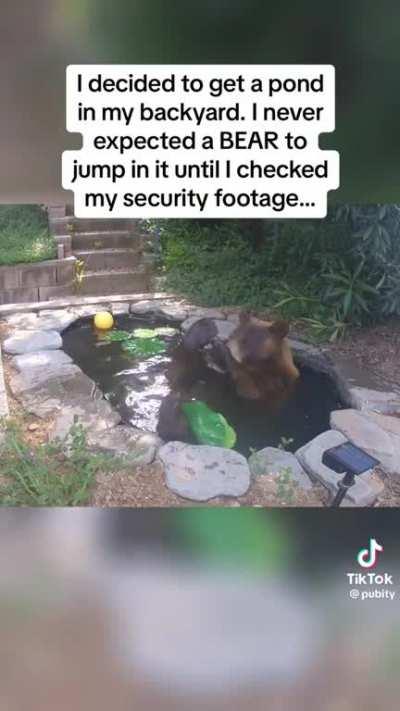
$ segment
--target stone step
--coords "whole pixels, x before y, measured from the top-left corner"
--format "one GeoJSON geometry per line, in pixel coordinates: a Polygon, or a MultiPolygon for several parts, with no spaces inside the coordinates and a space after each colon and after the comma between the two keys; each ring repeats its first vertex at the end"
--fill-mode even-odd
{"type": "Polygon", "coordinates": [[[59,235],[87,232],[105,232],[124,231],[132,233],[139,233],[144,231],[138,220],[131,220],[119,218],[111,220],[105,219],[94,219],[79,220],[73,216],[67,214],[63,216],[49,213],[49,229],[52,234],[59,235]]]}
{"type": "Polygon", "coordinates": [[[84,233],[74,234],[72,240],[72,247],[73,251],[84,251],[108,249],[116,249],[141,248],[143,240],[141,236],[133,236],[131,232],[124,230],[103,232],[97,231],[84,233]]]}
{"type": "Polygon", "coordinates": [[[103,249],[101,250],[78,250],[73,253],[77,259],[84,262],[86,270],[92,272],[100,272],[115,269],[120,269],[124,271],[139,265],[141,258],[141,249],[103,249]]]}
{"type": "Polygon", "coordinates": [[[85,295],[98,296],[113,294],[138,293],[147,291],[149,287],[150,277],[146,270],[137,269],[128,271],[90,273],[84,274],[79,290],[79,295],[85,295]]]}
{"type": "Polygon", "coordinates": [[[137,220],[120,218],[112,219],[95,218],[83,219],[71,218],[74,228],[74,232],[87,232],[100,231],[109,232],[121,230],[132,231],[139,231],[139,221],[137,220]]]}

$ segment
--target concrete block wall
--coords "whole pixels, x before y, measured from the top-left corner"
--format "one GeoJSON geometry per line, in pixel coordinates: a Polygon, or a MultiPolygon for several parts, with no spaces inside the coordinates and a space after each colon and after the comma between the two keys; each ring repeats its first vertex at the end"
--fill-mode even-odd
{"type": "Polygon", "coordinates": [[[68,296],[73,294],[74,286],[75,257],[69,257],[30,264],[20,264],[12,266],[0,266],[0,304],[35,302],[45,301],[68,296]]]}

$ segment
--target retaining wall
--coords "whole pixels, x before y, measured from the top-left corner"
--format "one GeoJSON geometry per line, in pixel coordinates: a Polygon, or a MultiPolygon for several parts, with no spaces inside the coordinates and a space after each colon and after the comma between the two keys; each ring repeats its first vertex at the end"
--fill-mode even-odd
{"type": "Polygon", "coordinates": [[[35,263],[20,264],[0,267],[0,304],[5,304],[46,301],[65,297],[73,294],[74,269],[75,257],[62,258],[35,263]]]}

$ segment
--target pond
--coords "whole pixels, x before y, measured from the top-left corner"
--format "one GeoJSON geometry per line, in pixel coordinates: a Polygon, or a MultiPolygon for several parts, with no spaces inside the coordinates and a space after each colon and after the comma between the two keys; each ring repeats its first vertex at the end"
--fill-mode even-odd
{"type": "MultiPolygon", "coordinates": [[[[223,414],[237,433],[236,450],[247,456],[253,451],[269,446],[278,447],[281,443],[293,451],[329,428],[330,411],[342,408],[334,382],[326,375],[307,368],[301,368],[301,376],[293,394],[278,413],[269,413],[264,404],[239,398],[228,377],[209,368],[194,359],[190,389],[190,396],[204,401],[213,409],[223,414]]],[[[121,342],[109,342],[102,333],[96,332],[91,318],[76,323],[64,333],[63,342],[64,350],[85,373],[95,381],[108,401],[118,410],[124,423],[152,432],[157,429],[159,411],[163,398],[174,391],[175,376],[180,367],[179,354],[180,334],[162,336],[166,346],[165,351],[146,359],[137,359],[122,350],[121,342]]],[[[127,332],[139,328],[153,328],[172,325],[164,320],[123,315],[116,318],[116,327],[127,332]]]]}

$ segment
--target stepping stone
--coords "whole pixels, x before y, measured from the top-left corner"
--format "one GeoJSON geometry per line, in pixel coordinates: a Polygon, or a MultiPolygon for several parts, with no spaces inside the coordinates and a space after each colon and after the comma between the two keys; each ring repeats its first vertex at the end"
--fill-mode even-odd
{"type": "Polygon", "coordinates": [[[211,318],[221,320],[226,319],[222,310],[217,308],[203,308],[195,306],[189,307],[188,308],[188,317],[192,318],[196,318],[198,320],[204,318],[211,318]]]}
{"type": "Polygon", "coordinates": [[[128,426],[120,425],[102,432],[92,430],[88,432],[88,445],[93,449],[97,451],[101,451],[118,456],[130,456],[134,459],[134,463],[146,465],[153,462],[157,454],[157,450],[162,443],[162,441],[157,435],[138,430],[128,426]]]}
{"type": "Polygon", "coordinates": [[[228,449],[204,445],[188,445],[181,442],[169,442],[159,450],[158,455],[165,468],[166,483],[169,489],[181,497],[196,501],[205,501],[220,496],[240,496],[245,494],[250,484],[250,471],[246,459],[240,454],[228,449]]]}
{"type": "Polygon", "coordinates": [[[143,315],[154,314],[174,321],[183,321],[187,316],[187,308],[176,302],[171,302],[159,300],[143,300],[135,303],[131,303],[130,308],[130,312],[135,315],[143,315]]]}
{"type": "Polygon", "coordinates": [[[400,419],[376,415],[363,411],[348,409],[331,412],[330,420],[331,427],[340,432],[349,440],[379,460],[383,469],[390,474],[396,474],[400,476],[400,419]],[[386,429],[390,424],[393,419],[392,431],[386,429]]]}
{"type": "Polygon", "coordinates": [[[109,310],[111,310],[112,314],[115,315],[125,314],[129,314],[130,307],[129,302],[115,302],[117,303],[110,304],[109,310]]]}
{"type": "Polygon", "coordinates": [[[21,391],[34,389],[54,378],[66,378],[79,372],[79,368],[75,365],[70,357],[62,350],[47,350],[15,356],[12,360],[12,364],[20,375],[12,377],[13,387],[13,392],[18,395],[21,391]]]}
{"type": "Polygon", "coordinates": [[[77,315],[72,312],[65,309],[61,309],[57,310],[45,310],[41,311],[38,318],[37,327],[42,330],[54,330],[61,333],[77,320],[77,315]]]}
{"type": "Polygon", "coordinates": [[[36,313],[30,312],[24,313],[19,313],[8,316],[5,320],[8,326],[15,328],[26,330],[37,329],[38,317],[36,313]]]}
{"type": "Polygon", "coordinates": [[[94,316],[97,312],[106,311],[110,310],[107,304],[89,304],[81,306],[73,306],[71,310],[72,315],[74,316],[74,320],[78,320],[78,319],[90,317],[94,316]]]}
{"type": "Polygon", "coordinates": [[[187,309],[178,303],[167,303],[161,306],[160,315],[174,322],[182,322],[187,316],[187,309]]]}
{"type": "Polygon", "coordinates": [[[87,397],[95,400],[102,399],[102,394],[96,387],[95,383],[76,366],[72,365],[73,370],[61,378],[57,377],[52,378],[27,391],[21,372],[10,378],[10,389],[19,402],[25,407],[26,411],[39,417],[45,417],[69,406],[73,406],[76,401],[80,402],[82,397],[87,397]]]}
{"type": "MultiPolygon", "coordinates": [[[[319,481],[335,495],[338,490],[338,483],[343,476],[333,471],[322,463],[322,457],[325,450],[343,443],[348,440],[343,434],[335,430],[329,430],[321,434],[305,445],[296,451],[295,455],[303,468],[307,472],[311,478],[319,481]]],[[[342,505],[365,506],[371,506],[383,489],[383,484],[381,485],[372,478],[372,470],[356,478],[356,484],[350,489],[346,495],[342,505]]]]}
{"type": "Polygon", "coordinates": [[[283,472],[288,471],[292,479],[303,489],[308,490],[312,488],[312,484],[308,476],[301,466],[295,455],[277,448],[267,447],[251,455],[248,461],[251,474],[257,477],[264,475],[272,475],[277,476],[283,472]]]}
{"type": "Polygon", "coordinates": [[[359,410],[365,410],[376,411],[385,414],[400,413],[400,393],[396,392],[382,391],[374,390],[362,387],[352,387],[350,390],[350,399],[352,407],[359,410]]]}
{"type": "Polygon", "coordinates": [[[48,331],[32,330],[21,330],[5,340],[3,344],[3,350],[9,354],[21,354],[47,350],[58,349],[62,347],[62,340],[59,333],[52,330],[48,331]]]}
{"type": "Polygon", "coordinates": [[[121,420],[119,415],[105,399],[100,399],[96,400],[86,396],[87,397],[76,398],[72,404],[65,404],[61,412],[55,419],[50,439],[64,439],[74,424],[81,424],[84,429],[100,436],[100,439],[106,435],[105,431],[117,426],[121,420]]]}

